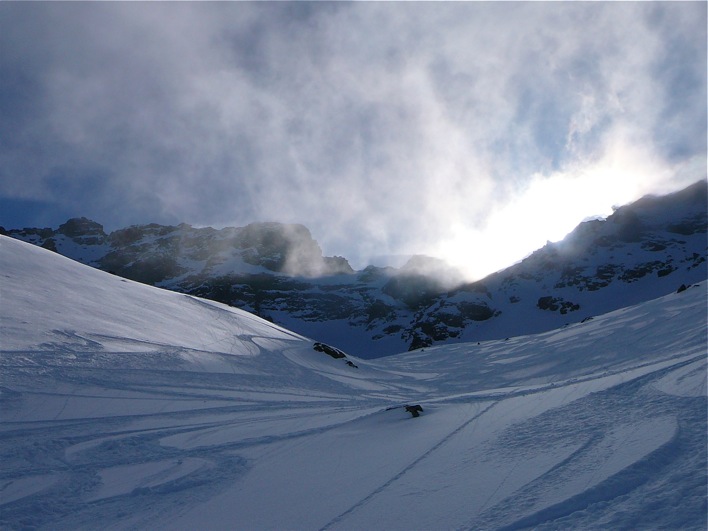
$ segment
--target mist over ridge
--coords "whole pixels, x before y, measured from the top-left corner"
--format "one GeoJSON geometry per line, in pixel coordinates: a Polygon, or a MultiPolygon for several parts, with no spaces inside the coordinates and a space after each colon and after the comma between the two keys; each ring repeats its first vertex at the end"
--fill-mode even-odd
{"type": "Polygon", "coordinates": [[[560,242],[549,243],[515,264],[472,283],[440,259],[414,255],[399,267],[369,266],[356,271],[343,256],[326,256],[307,228],[300,224],[255,223],[239,228],[196,228],[186,224],[168,226],[154,224],[128,227],[106,234],[100,224],[85,218],[69,220],[57,229],[5,229],[4,234],[48,248],[84,263],[137,281],[222,302],[245,310],[307,336],[334,344],[359,357],[376,357],[440,343],[487,340],[544,331],[671,292],[706,277],[707,186],[705,179],[677,193],[661,196],[648,196],[617,209],[609,218],[585,221],[560,242]]]}

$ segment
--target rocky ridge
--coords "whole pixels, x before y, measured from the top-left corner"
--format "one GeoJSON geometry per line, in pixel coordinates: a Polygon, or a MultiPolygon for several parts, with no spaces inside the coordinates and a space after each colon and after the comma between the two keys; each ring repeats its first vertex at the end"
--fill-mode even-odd
{"type": "Polygon", "coordinates": [[[548,330],[675,291],[679,286],[704,280],[708,275],[706,260],[707,184],[704,180],[682,191],[662,197],[648,196],[622,207],[607,218],[583,222],[561,242],[549,243],[519,263],[476,282],[453,285],[454,275],[442,262],[416,256],[400,269],[373,267],[354,272],[344,257],[325,257],[306,226],[257,222],[241,228],[196,228],[186,224],[167,226],[152,224],[128,227],[107,234],[99,223],[83,218],[71,219],[55,230],[48,228],[0,229],[0,233],[56,251],[65,256],[130,279],[231,304],[323,342],[333,344],[360,357],[375,357],[444,342],[495,339],[548,330]]]}

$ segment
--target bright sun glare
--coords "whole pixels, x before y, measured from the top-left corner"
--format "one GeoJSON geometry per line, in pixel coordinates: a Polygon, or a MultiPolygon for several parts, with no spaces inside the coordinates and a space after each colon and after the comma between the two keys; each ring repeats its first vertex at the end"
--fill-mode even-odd
{"type": "Polygon", "coordinates": [[[597,216],[605,217],[612,213],[612,206],[625,204],[655,190],[658,183],[664,182],[677,169],[668,167],[646,151],[627,147],[627,143],[617,142],[601,159],[593,164],[555,173],[549,176],[534,175],[528,187],[495,210],[482,227],[466,227],[459,223],[451,227],[451,237],[440,244],[435,254],[461,270],[470,279],[478,279],[516,263],[550,241],[555,242],[561,240],[586,218],[597,216]]]}

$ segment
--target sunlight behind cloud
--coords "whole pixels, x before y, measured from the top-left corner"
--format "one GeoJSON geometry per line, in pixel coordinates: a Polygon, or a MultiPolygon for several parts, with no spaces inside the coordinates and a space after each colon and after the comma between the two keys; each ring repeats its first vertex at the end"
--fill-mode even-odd
{"type": "Polygon", "coordinates": [[[607,139],[604,155],[599,160],[586,162],[578,161],[567,168],[549,175],[534,174],[527,185],[514,196],[501,203],[495,208],[482,227],[466,226],[459,222],[452,224],[449,237],[432,252],[459,269],[470,279],[478,279],[511,265],[551,241],[560,241],[582,221],[592,217],[606,217],[612,213],[613,207],[631,202],[646,194],[661,188],[662,183],[672,182],[674,186],[661,192],[671,192],[702,178],[699,164],[692,164],[690,169],[671,167],[648,149],[640,147],[641,143],[625,128],[618,127],[607,139]],[[681,174],[681,183],[676,180],[676,173],[681,174]]]}

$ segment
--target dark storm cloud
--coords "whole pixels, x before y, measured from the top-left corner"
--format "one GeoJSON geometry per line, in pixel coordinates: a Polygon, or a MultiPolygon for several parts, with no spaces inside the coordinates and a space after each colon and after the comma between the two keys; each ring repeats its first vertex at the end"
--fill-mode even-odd
{"type": "Polygon", "coordinates": [[[430,249],[453,225],[484,226],[488,215],[536,179],[601,160],[617,140],[661,154],[666,164],[677,164],[705,155],[706,3],[238,3],[0,3],[0,196],[56,204],[59,210],[93,217],[110,227],[154,221],[220,225],[272,219],[307,223],[328,252],[356,256],[430,249]]]}

